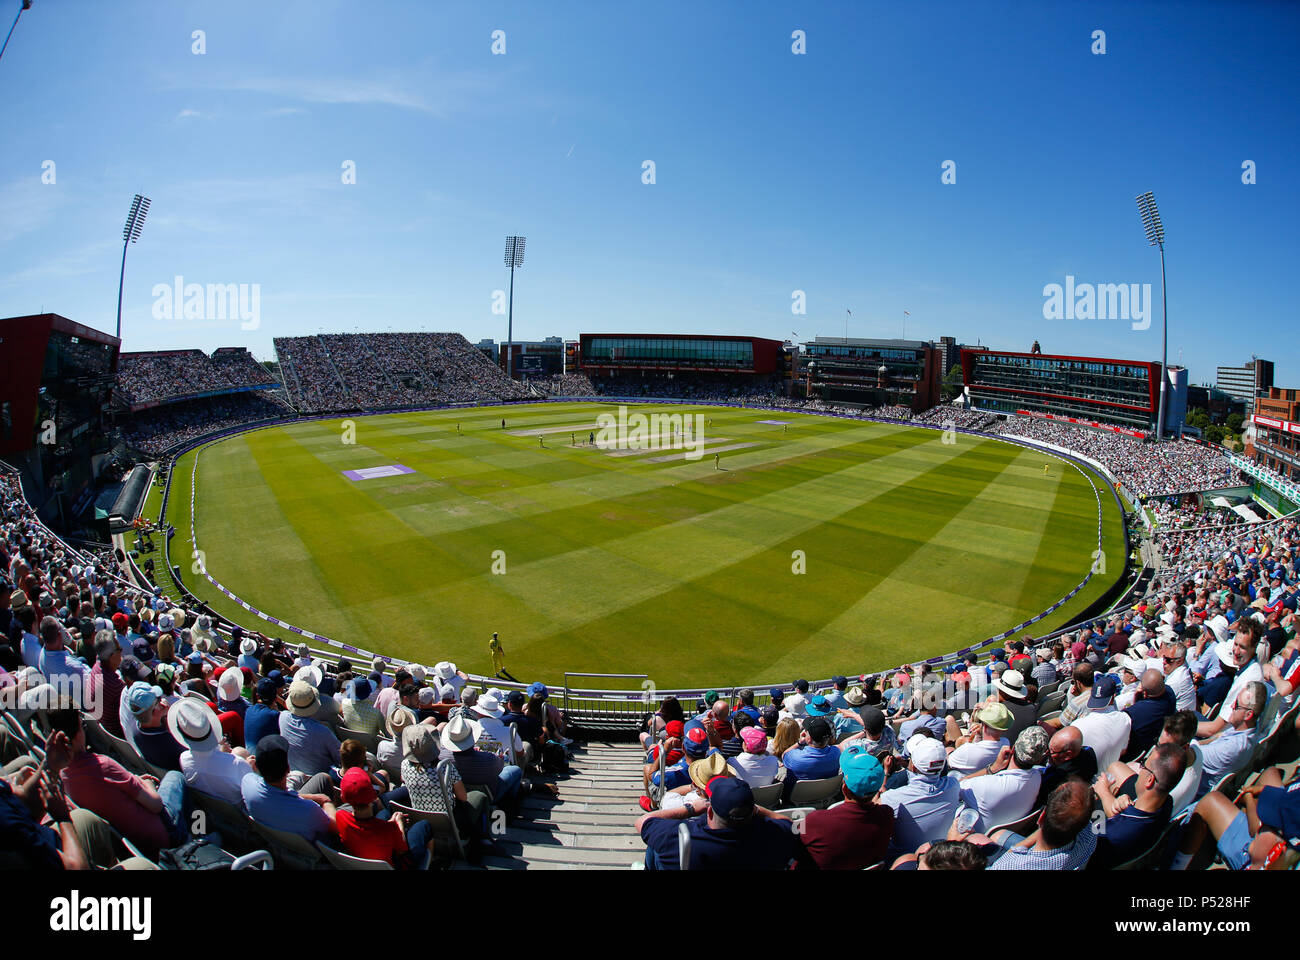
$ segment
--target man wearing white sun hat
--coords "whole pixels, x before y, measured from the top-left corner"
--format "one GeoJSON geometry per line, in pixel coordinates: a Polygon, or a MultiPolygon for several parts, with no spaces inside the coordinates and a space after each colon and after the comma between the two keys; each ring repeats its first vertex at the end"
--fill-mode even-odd
{"type": "Polygon", "coordinates": [[[470,709],[469,717],[480,725],[483,734],[508,747],[512,759],[521,766],[526,765],[531,757],[531,745],[523,742],[515,725],[504,723],[502,719],[505,713],[497,690],[493,688],[477,699],[477,703],[470,709]]]}
{"type": "Polygon", "coordinates": [[[340,762],[340,741],[317,717],[320,712],[321,699],[315,687],[306,680],[296,678],[290,686],[286,700],[287,710],[279,716],[280,735],[288,742],[290,774],[290,782],[296,785],[312,775],[329,771],[340,762]]]}
{"type": "Polygon", "coordinates": [[[460,692],[469,678],[467,674],[459,670],[455,664],[451,662],[443,661],[436,664],[433,669],[433,674],[444,689],[450,687],[454,692],[456,700],[460,700],[460,692]]]}
{"type": "MultiPolygon", "coordinates": [[[[341,705],[333,696],[318,696],[319,709],[314,717],[316,721],[325,725],[335,733],[342,724],[341,705]]],[[[324,679],[324,674],[320,666],[313,664],[300,667],[293,674],[293,681],[302,680],[311,685],[318,692],[324,679]]]]}
{"type": "Polygon", "coordinates": [[[218,718],[208,705],[193,698],[184,698],[169,710],[167,723],[171,733],[186,749],[181,755],[181,768],[187,787],[236,805],[242,803],[241,780],[253,770],[246,758],[233,752],[222,741],[222,731],[218,718]]]}

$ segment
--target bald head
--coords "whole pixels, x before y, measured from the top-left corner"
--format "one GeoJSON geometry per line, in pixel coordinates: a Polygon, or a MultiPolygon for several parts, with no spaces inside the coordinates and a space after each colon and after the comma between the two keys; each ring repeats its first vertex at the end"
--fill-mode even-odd
{"type": "Polygon", "coordinates": [[[1054,733],[1049,742],[1049,759],[1054,766],[1074,759],[1081,753],[1083,743],[1081,730],[1073,726],[1067,726],[1054,733]]]}
{"type": "Polygon", "coordinates": [[[1153,668],[1145,671],[1141,678],[1141,687],[1145,698],[1158,699],[1164,695],[1165,687],[1164,675],[1158,670],[1153,668]]]}

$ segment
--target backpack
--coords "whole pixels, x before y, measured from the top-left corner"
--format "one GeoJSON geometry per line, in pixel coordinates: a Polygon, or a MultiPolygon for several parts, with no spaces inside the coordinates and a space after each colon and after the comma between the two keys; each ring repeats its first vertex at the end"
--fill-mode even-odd
{"type": "Polygon", "coordinates": [[[221,849],[221,838],[219,834],[212,833],[192,840],[180,846],[160,851],[158,858],[158,866],[164,870],[228,870],[235,861],[235,857],[221,849]]]}
{"type": "Polygon", "coordinates": [[[554,741],[547,741],[542,745],[541,756],[541,764],[544,772],[560,775],[567,774],[568,770],[568,756],[564,745],[554,741]]]}

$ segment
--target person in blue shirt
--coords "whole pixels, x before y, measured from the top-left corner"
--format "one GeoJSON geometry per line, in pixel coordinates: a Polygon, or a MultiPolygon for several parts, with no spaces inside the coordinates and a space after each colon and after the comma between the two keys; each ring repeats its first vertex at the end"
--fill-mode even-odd
{"type": "MultiPolygon", "coordinates": [[[[707,737],[702,728],[696,728],[685,732],[683,739],[684,755],[680,761],[665,768],[663,789],[667,792],[690,783],[689,766],[693,762],[715,752],[715,748],[711,748],[707,737]]],[[[659,773],[656,769],[650,776],[649,783],[653,785],[659,785],[659,773]]]]}
{"type": "Polygon", "coordinates": [[[258,682],[256,690],[256,702],[247,707],[244,717],[244,739],[246,744],[255,745],[268,735],[279,734],[279,711],[276,707],[279,689],[275,681],[269,678],[264,678],[258,682]]]}
{"type": "Polygon", "coordinates": [[[256,772],[245,774],[241,782],[241,793],[246,810],[254,821],[270,828],[298,834],[310,841],[326,838],[336,832],[335,821],[336,809],[330,798],[333,794],[327,774],[318,774],[304,785],[301,793],[287,788],[289,769],[289,743],[280,735],[270,735],[257,742],[255,753],[256,772]]]}
{"type": "Polygon", "coordinates": [[[737,696],[737,703],[734,709],[736,712],[740,712],[748,714],[754,723],[758,723],[760,719],[760,712],[754,705],[754,690],[745,688],[738,691],[737,696]]]}
{"type": "Polygon", "coordinates": [[[646,845],[645,867],[652,870],[676,870],[681,868],[679,860],[679,828],[684,819],[690,838],[690,861],[687,867],[692,870],[785,870],[799,850],[791,821],[757,807],[749,784],[737,778],[719,775],[710,781],[704,815],[688,806],[648,814],[637,821],[636,827],[646,845]]]}
{"type": "Polygon", "coordinates": [[[307,681],[296,680],[290,686],[286,702],[288,709],[279,716],[279,733],[288,743],[290,768],[297,773],[311,775],[330,770],[340,762],[340,741],[326,725],[314,718],[320,713],[320,695],[307,681]]]}
{"type": "Polygon", "coordinates": [[[832,744],[832,726],[825,717],[813,717],[806,722],[797,746],[786,751],[781,758],[786,771],[784,793],[788,796],[795,782],[799,780],[818,780],[836,776],[839,772],[840,749],[832,744]]]}
{"type": "Polygon", "coordinates": [[[839,710],[850,707],[845,697],[848,686],[848,681],[846,677],[841,676],[837,676],[832,679],[834,689],[826,695],[832,709],[839,710]]]}

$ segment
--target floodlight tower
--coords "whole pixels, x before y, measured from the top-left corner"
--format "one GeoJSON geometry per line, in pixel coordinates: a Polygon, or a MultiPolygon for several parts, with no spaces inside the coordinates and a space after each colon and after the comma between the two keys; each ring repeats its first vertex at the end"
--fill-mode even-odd
{"type": "Polygon", "coordinates": [[[119,340],[121,335],[121,316],[124,275],[126,254],[129,245],[137,240],[141,234],[151,201],[141,195],[135,194],[123,231],[124,244],[119,284],[119,294],[117,312],[116,335],[119,340]]]}
{"type": "Polygon", "coordinates": [[[1157,440],[1164,440],[1167,382],[1168,382],[1167,359],[1167,302],[1164,248],[1165,232],[1152,191],[1148,191],[1135,198],[1137,202],[1149,245],[1158,246],[1160,251],[1162,278],[1162,357],[1157,430],[1157,440]]]}
{"type": "Polygon", "coordinates": [[[4,52],[22,13],[32,7],[32,0],[22,0],[21,6],[5,38],[3,45],[0,45],[0,57],[2,57],[4,52]]]}
{"type": "Polygon", "coordinates": [[[513,349],[512,317],[513,311],[513,278],[515,269],[523,266],[526,238],[519,236],[508,236],[506,240],[504,259],[505,264],[510,267],[511,272],[508,317],[507,372],[508,379],[512,379],[513,349]]]}

